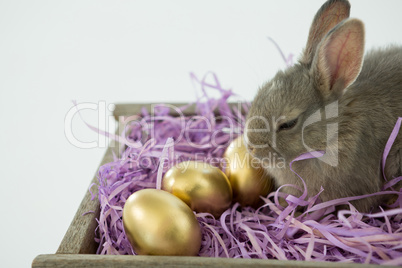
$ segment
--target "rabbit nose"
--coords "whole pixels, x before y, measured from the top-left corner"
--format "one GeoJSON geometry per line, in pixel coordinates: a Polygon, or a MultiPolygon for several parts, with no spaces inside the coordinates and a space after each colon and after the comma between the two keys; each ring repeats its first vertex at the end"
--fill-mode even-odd
{"type": "Polygon", "coordinates": [[[256,157],[257,152],[256,148],[253,148],[249,150],[249,152],[252,157],[256,157]]]}
{"type": "Polygon", "coordinates": [[[249,146],[248,145],[247,149],[250,154],[255,155],[256,149],[255,147],[249,146]]]}

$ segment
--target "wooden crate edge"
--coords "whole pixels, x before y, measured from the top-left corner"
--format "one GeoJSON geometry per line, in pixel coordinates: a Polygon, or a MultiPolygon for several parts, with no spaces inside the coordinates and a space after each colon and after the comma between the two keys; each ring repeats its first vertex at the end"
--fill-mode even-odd
{"type": "Polygon", "coordinates": [[[294,267],[305,268],[309,267],[314,268],[370,268],[383,267],[378,265],[359,264],[351,263],[320,262],[298,261],[285,261],[261,259],[236,259],[204,257],[189,257],[167,256],[141,256],[119,255],[105,255],[83,254],[50,254],[48,255],[40,255],[35,258],[32,264],[33,268],[58,267],[68,268],[71,267],[84,267],[88,268],[97,267],[101,268],[112,267],[120,268],[123,267],[162,267],[166,268],[175,267],[190,267],[229,268],[256,268],[260,267],[271,268],[287,268],[294,267]]]}
{"type": "MultiPolygon", "coordinates": [[[[180,116],[181,114],[187,116],[196,114],[196,108],[197,110],[196,104],[180,103],[164,103],[158,102],[160,103],[119,103],[115,104],[115,108],[113,112],[116,121],[119,121],[119,117],[123,117],[128,116],[137,115],[141,114],[143,108],[150,113],[154,112],[153,111],[154,107],[162,105],[166,105],[169,109],[169,115],[174,116],[180,116]],[[183,107],[189,105],[184,111],[179,111],[178,108],[183,107]]],[[[229,102],[228,105],[232,108],[236,107],[239,111],[240,110],[244,115],[246,111],[244,105],[248,105],[244,102],[229,102]]],[[[218,112],[219,106],[213,112],[217,115],[220,113],[218,112]]]]}
{"type": "MultiPolygon", "coordinates": [[[[56,254],[87,254],[96,253],[97,245],[94,239],[95,235],[95,230],[97,225],[96,218],[99,217],[100,209],[100,204],[97,197],[98,187],[98,181],[96,173],[89,185],[93,185],[91,189],[92,193],[96,196],[93,201],[89,189],[82,200],[78,209],[57,250],[56,254]]],[[[112,147],[109,146],[105,153],[103,158],[101,161],[100,166],[113,161],[113,153],[117,154],[119,146],[116,142],[116,145],[112,147]]]]}

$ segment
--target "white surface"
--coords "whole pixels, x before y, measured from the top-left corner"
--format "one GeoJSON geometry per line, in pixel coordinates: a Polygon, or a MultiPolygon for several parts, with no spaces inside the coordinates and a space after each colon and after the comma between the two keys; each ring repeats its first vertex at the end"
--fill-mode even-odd
{"type": "MultiPolygon", "coordinates": [[[[275,47],[267,40],[268,36],[274,38],[286,54],[293,53],[297,58],[305,43],[311,20],[323,1],[113,1],[8,1],[0,0],[0,120],[2,127],[0,134],[2,183],[0,190],[1,217],[0,224],[1,236],[0,253],[2,267],[29,267],[35,255],[55,252],[65,233],[106,149],[104,148],[80,149],[70,143],[64,135],[65,116],[73,106],[71,100],[96,104],[102,101],[107,104],[125,102],[191,101],[195,99],[195,91],[189,77],[189,71],[201,77],[208,71],[214,71],[224,86],[251,100],[260,84],[285,65],[275,47]]],[[[366,24],[366,48],[384,45],[392,42],[402,44],[401,25],[402,0],[372,1],[352,0],[352,16],[362,19],[366,24]]],[[[73,134],[81,141],[96,141],[99,136],[86,127],[79,117],[75,116],[72,123],[73,134]]],[[[97,111],[83,111],[84,119],[95,126],[98,121],[97,111]]]]}

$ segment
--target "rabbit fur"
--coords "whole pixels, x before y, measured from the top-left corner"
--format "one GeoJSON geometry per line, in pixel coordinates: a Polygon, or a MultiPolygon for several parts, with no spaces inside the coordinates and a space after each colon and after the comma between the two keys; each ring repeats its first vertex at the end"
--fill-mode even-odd
{"type": "MultiPolygon", "coordinates": [[[[402,47],[396,45],[380,49],[372,50],[364,56],[364,25],[360,20],[349,18],[350,8],[349,2],[344,0],[330,0],[323,4],[312,22],[306,47],[299,60],[295,65],[277,73],[275,77],[260,88],[250,108],[244,133],[245,142],[251,154],[260,159],[267,173],[272,176],[277,187],[289,184],[296,185],[299,189],[287,186],[280,190],[299,197],[304,184],[289,168],[289,163],[298,156],[309,151],[322,151],[326,154],[322,157],[294,162],[292,168],[305,180],[309,198],[315,195],[323,188],[320,199],[326,201],[338,198],[356,196],[374,193],[380,191],[386,182],[382,174],[381,161],[385,145],[398,118],[402,116],[402,47]],[[272,158],[283,165],[273,164],[272,158]]],[[[387,180],[402,175],[402,134],[398,134],[384,167],[387,180]]],[[[384,195],[356,200],[351,202],[359,211],[368,212],[379,205],[384,201],[384,195]]],[[[393,188],[399,191],[400,185],[393,188]]]]}

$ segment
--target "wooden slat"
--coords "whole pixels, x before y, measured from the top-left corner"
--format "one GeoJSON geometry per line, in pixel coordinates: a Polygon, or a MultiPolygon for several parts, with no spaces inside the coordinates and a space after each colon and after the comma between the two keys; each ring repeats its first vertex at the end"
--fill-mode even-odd
{"type": "Polygon", "coordinates": [[[218,258],[196,257],[138,256],[134,256],[122,255],[118,256],[112,255],[95,255],[75,254],[71,255],[61,254],[52,254],[50,255],[40,255],[36,257],[32,264],[33,268],[46,268],[53,267],[68,268],[72,267],[93,268],[97,267],[102,268],[113,267],[118,268],[127,267],[161,267],[165,268],[176,267],[201,267],[218,268],[256,268],[260,267],[269,268],[305,268],[309,267],[314,268],[378,268],[383,266],[375,265],[370,265],[349,263],[319,262],[293,261],[263,260],[261,259],[234,259],[218,258]]]}
{"type": "MultiPolygon", "coordinates": [[[[56,253],[57,254],[91,254],[95,253],[98,246],[94,240],[97,223],[95,219],[99,217],[100,209],[99,199],[96,196],[94,200],[91,200],[91,195],[89,191],[87,191],[71,223],[56,253]],[[93,211],[95,213],[88,213],[86,212],[93,211]],[[85,213],[87,213],[86,215],[82,215],[85,213]]],[[[106,152],[102,160],[100,165],[113,161],[113,152],[117,153],[118,149],[116,145],[114,148],[109,147],[106,152]]],[[[98,181],[96,173],[90,184],[96,183],[90,190],[96,195],[98,191],[97,185],[98,181]]]]}
{"type": "MultiPolygon", "coordinates": [[[[123,103],[121,104],[116,104],[113,113],[115,117],[116,121],[117,121],[119,116],[128,116],[141,114],[141,109],[145,109],[149,112],[151,112],[156,105],[160,104],[162,103],[145,103],[141,104],[133,103],[123,103]]],[[[170,105],[173,107],[181,107],[188,104],[184,103],[172,103],[168,105],[170,105]]],[[[191,105],[189,108],[188,113],[194,113],[195,109],[195,105],[191,105]]],[[[175,110],[171,108],[169,114],[173,116],[177,116],[179,114],[173,111],[175,110]]]]}
{"type": "MultiPolygon", "coordinates": [[[[144,109],[151,113],[155,110],[153,108],[163,103],[155,103],[133,104],[125,104],[116,104],[113,113],[117,122],[120,116],[129,116],[141,114],[141,110],[144,109]]],[[[180,113],[177,108],[182,107],[189,104],[183,103],[172,103],[168,104],[169,109],[169,115],[174,116],[179,116],[180,113]]],[[[182,112],[184,116],[192,115],[196,114],[196,105],[192,104],[182,112]]],[[[228,104],[232,107],[236,107],[244,113],[245,113],[244,107],[242,107],[242,103],[237,103],[233,102],[228,104]]],[[[215,109],[215,114],[218,114],[218,109],[215,109]]]]}

